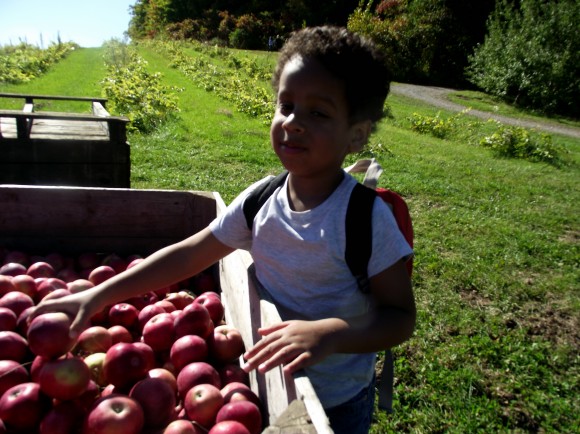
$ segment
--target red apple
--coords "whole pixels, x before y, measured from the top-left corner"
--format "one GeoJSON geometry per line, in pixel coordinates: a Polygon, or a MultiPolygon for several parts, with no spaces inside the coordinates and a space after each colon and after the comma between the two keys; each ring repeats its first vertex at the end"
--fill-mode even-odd
{"type": "Polygon", "coordinates": [[[81,359],[74,357],[62,358],[47,361],[39,372],[38,382],[43,393],[51,397],[62,401],[69,400],[80,397],[85,391],[91,378],[91,374],[88,366],[81,359]]]}
{"type": "Polygon", "coordinates": [[[132,344],[142,352],[143,356],[144,356],[147,367],[147,371],[154,368],[156,364],[156,355],[152,348],[146,343],[139,341],[137,341],[132,344]]]}
{"type": "MultiPolygon", "coordinates": [[[[158,301],[154,303],[154,305],[162,307],[165,311],[169,313],[173,312],[178,311],[175,305],[168,300],[167,299],[163,299],[158,301]]],[[[180,313],[182,311],[180,310],[179,310],[180,313]]]]}
{"type": "Polygon", "coordinates": [[[83,356],[99,352],[106,352],[113,344],[111,335],[108,329],[102,326],[92,326],[82,331],[78,337],[75,345],[73,349],[74,353],[83,356]]]}
{"type": "Polygon", "coordinates": [[[170,313],[163,312],[150,319],[145,325],[142,332],[143,342],[151,346],[152,349],[157,352],[170,349],[175,339],[175,333],[174,320],[170,313]]]}
{"type": "Polygon", "coordinates": [[[93,269],[88,276],[88,280],[92,282],[95,286],[113,277],[117,274],[113,268],[104,264],[93,269]]]}
{"type": "Polygon", "coordinates": [[[57,402],[44,417],[40,423],[39,434],[76,434],[81,432],[83,420],[87,411],[76,401],[64,401],[62,402],[57,402]]]}
{"type": "Polygon", "coordinates": [[[61,254],[57,252],[52,252],[48,254],[47,254],[45,258],[45,261],[51,265],[56,272],[57,272],[64,268],[67,263],[67,258],[66,258],[61,254]]]}
{"type": "Polygon", "coordinates": [[[156,367],[158,368],[149,369],[148,374],[148,378],[157,378],[161,379],[167,383],[172,389],[175,396],[177,396],[178,391],[177,387],[177,383],[175,375],[168,369],[156,367]]]}
{"type": "Polygon", "coordinates": [[[204,293],[208,291],[216,291],[217,287],[217,283],[215,278],[211,273],[206,271],[198,274],[192,278],[194,290],[195,294],[200,294],[204,293]]]}
{"type": "Polygon", "coordinates": [[[27,308],[35,305],[34,300],[29,296],[21,292],[17,291],[13,291],[6,294],[0,298],[0,307],[5,307],[10,309],[18,316],[23,311],[27,308]]]}
{"type": "Polygon", "coordinates": [[[0,331],[12,331],[16,330],[17,321],[18,317],[12,310],[6,307],[0,307],[0,331]]]}
{"type": "Polygon", "coordinates": [[[221,388],[221,381],[217,371],[211,364],[204,362],[194,362],[185,366],[177,375],[177,383],[179,396],[183,398],[190,389],[195,386],[201,384],[210,384],[218,388],[221,388]]]}
{"type": "Polygon", "coordinates": [[[0,297],[10,292],[14,292],[18,290],[13,280],[14,278],[11,276],[4,275],[0,275],[0,297]]]}
{"type": "Polygon", "coordinates": [[[39,355],[48,358],[57,358],[72,350],[76,340],[70,337],[70,330],[71,320],[66,314],[59,312],[53,312],[40,315],[32,319],[29,325],[27,336],[30,349],[35,355],[39,355]]]}
{"type": "Polygon", "coordinates": [[[161,434],[207,434],[207,430],[198,426],[194,425],[191,421],[184,419],[178,419],[171,422],[165,429],[161,434]]]}
{"type": "Polygon", "coordinates": [[[56,273],[53,266],[46,262],[40,261],[34,263],[28,267],[26,274],[34,278],[44,277],[48,278],[50,277],[54,277],[56,273]]]}
{"type": "Polygon", "coordinates": [[[205,339],[209,336],[211,329],[212,322],[208,310],[203,305],[196,303],[191,303],[182,310],[175,320],[175,334],[177,338],[187,335],[198,335],[205,339]]]}
{"type": "Polygon", "coordinates": [[[249,401],[253,403],[259,407],[261,407],[261,402],[257,395],[246,384],[237,382],[229,383],[222,387],[221,392],[224,399],[224,403],[234,402],[241,401],[249,401]]]}
{"type": "Polygon", "coordinates": [[[118,274],[126,270],[128,264],[126,260],[122,258],[118,255],[113,253],[103,259],[101,264],[106,266],[110,266],[118,274]]]}
{"type": "Polygon", "coordinates": [[[112,325],[120,325],[130,330],[134,328],[138,323],[138,315],[139,313],[136,307],[128,303],[118,303],[110,307],[108,314],[109,323],[112,327],[112,325]]]}
{"type": "Polygon", "coordinates": [[[224,324],[215,328],[212,338],[208,339],[208,345],[211,356],[220,363],[227,363],[237,359],[244,353],[244,343],[241,335],[238,329],[230,325],[224,324]]]}
{"type": "Polygon", "coordinates": [[[32,382],[27,382],[15,386],[7,390],[0,399],[0,418],[5,424],[9,431],[35,432],[41,420],[51,407],[51,402],[50,398],[41,392],[39,384],[32,382]]]}
{"type": "Polygon", "coordinates": [[[57,272],[56,277],[63,281],[67,283],[67,285],[72,282],[79,279],[80,277],[76,270],[70,267],[66,267],[68,268],[64,268],[57,272]]]}
{"type": "Polygon", "coordinates": [[[28,372],[25,367],[15,360],[0,360],[0,398],[4,393],[5,391],[16,385],[31,381],[28,372]]]}
{"type": "Polygon", "coordinates": [[[73,401],[77,403],[86,411],[87,411],[93,406],[96,401],[101,395],[101,389],[99,385],[95,382],[91,380],[84,393],[78,398],[73,401]]]}
{"type": "Polygon", "coordinates": [[[220,297],[216,292],[209,291],[201,294],[194,299],[194,303],[198,303],[204,305],[208,311],[213,322],[216,327],[220,325],[224,317],[224,312],[225,310],[220,297]]]}
{"type": "MultiPolygon", "coordinates": [[[[24,293],[32,298],[36,297],[37,292],[37,288],[35,280],[33,277],[26,274],[22,274],[12,278],[12,282],[15,286],[15,290],[24,293]]],[[[0,280],[3,278],[0,276],[0,280]]],[[[0,289],[0,295],[2,292],[0,289]]]]}
{"type": "Polygon", "coordinates": [[[22,274],[26,274],[27,268],[27,267],[19,263],[13,262],[8,262],[10,263],[6,263],[0,267],[0,275],[13,276],[21,275],[22,274]]]}
{"type": "Polygon", "coordinates": [[[165,300],[170,301],[174,305],[177,310],[182,310],[193,302],[194,298],[191,294],[186,291],[182,290],[183,291],[173,292],[168,294],[165,300]]]}
{"type": "Polygon", "coordinates": [[[71,292],[67,289],[60,288],[48,293],[44,298],[43,296],[43,300],[47,300],[59,298],[71,295],[71,292]]]}
{"type": "Polygon", "coordinates": [[[128,388],[147,376],[147,372],[151,368],[150,363],[144,351],[134,344],[121,342],[113,345],[106,353],[105,361],[103,366],[105,379],[109,383],[120,389],[128,388]]]}
{"type": "Polygon", "coordinates": [[[223,385],[233,382],[238,382],[246,384],[249,384],[249,375],[236,363],[228,363],[219,366],[218,370],[223,385]]]}
{"type": "Polygon", "coordinates": [[[30,259],[29,255],[24,252],[17,250],[13,250],[8,252],[7,252],[4,258],[4,263],[18,263],[27,267],[30,263],[30,259]]]}
{"type": "Polygon", "coordinates": [[[45,298],[49,294],[54,291],[58,289],[67,289],[67,283],[62,280],[55,277],[51,277],[47,278],[36,278],[44,280],[37,282],[37,292],[35,298],[35,300],[39,301],[45,298]]]}
{"type": "Polygon", "coordinates": [[[176,370],[178,372],[189,363],[206,361],[208,356],[208,350],[206,341],[198,335],[186,335],[176,340],[171,347],[170,352],[170,359],[176,370]]]}
{"type": "Polygon", "coordinates": [[[22,362],[28,354],[28,342],[20,335],[13,331],[0,331],[0,360],[13,360],[17,362],[22,362]]]}
{"type": "Polygon", "coordinates": [[[154,303],[160,299],[155,292],[150,291],[144,294],[127,299],[125,302],[130,304],[136,307],[138,311],[139,311],[145,307],[154,303]]]}
{"type": "Polygon", "coordinates": [[[112,340],[113,345],[120,342],[131,343],[134,341],[133,337],[127,328],[119,325],[115,325],[108,328],[108,332],[110,333],[112,340]]]}
{"type": "Polygon", "coordinates": [[[216,416],[223,405],[223,398],[218,388],[210,384],[198,384],[190,389],[185,396],[183,405],[188,418],[193,421],[198,423],[206,428],[210,428],[215,422],[216,416]]]}
{"type": "Polygon", "coordinates": [[[140,257],[137,257],[133,258],[127,258],[128,260],[128,264],[126,268],[126,269],[130,269],[144,260],[144,258],[140,257]]]}
{"type": "Polygon", "coordinates": [[[164,427],[176,417],[176,396],[170,385],[164,380],[160,378],[152,378],[148,377],[137,382],[130,391],[129,396],[138,402],[141,406],[144,412],[145,420],[145,427],[150,428],[155,428],[164,427]]]}
{"type": "Polygon", "coordinates": [[[17,323],[16,327],[18,332],[23,336],[27,336],[27,333],[29,325],[29,320],[30,314],[34,311],[35,307],[36,306],[30,306],[22,311],[20,314],[17,319],[17,323]]]}
{"type": "Polygon", "coordinates": [[[223,405],[216,417],[216,423],[228,420],[233,420],[242,423],[248,430],[252,434],[259,434],[262,430],[262,416],[259,407],[255,404],[249,401],[241,400],[243,401],[234,401],[223,405]]]}
{"type": "Polygon", "coordinates": [[[208,434],[251,434],[249,430],[241,423],[233,420],[229,420],[227,421],[222,421],[216,424],[209,430],[208,434]]]}
{"type": "Polygon", "coordinates": [[[92,252],[87,252],[79,255],[77,259],[77,264],[80,269],[93,269],[99,266],[100,261],[99,257],[96,253],[92,252]]]}
{"type": "Polygon", "coordinates": [[[38,382],[39,373],[46,362],[51,360],[40,356],[35,356],[30,366],[30,376],[32,381],[34,382],[38,382]]]}
{"type": "Polygon", "coordinates": [[[139,404],[133,399],[127,396],[118,394],[112,394],[96,401],[85,420],[83,434],[140,434],[144,426],[144,414],[139,404]]]}
{"type": "Polygon", "coordinates": [[[79,278],[67,283],[67,287],[71,293],[77,293],[91,288],[95,286],[93,283],[86,279],[83,279],[79,278]]]}
{"type": "Polygon", "coordinates": [[[156,315],[162,313],[166,313],[166,311],[160,306],[156,304],[152,304],[142,308],[139,312],[138,319],[139,324],[141,331],[148,321],[156,315]]]}

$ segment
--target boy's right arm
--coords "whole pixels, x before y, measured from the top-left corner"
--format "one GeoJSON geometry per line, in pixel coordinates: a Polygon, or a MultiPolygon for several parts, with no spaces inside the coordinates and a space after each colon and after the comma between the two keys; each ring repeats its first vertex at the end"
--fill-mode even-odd
{"type": "Polygon", "coordinates": [[[58,299],[48,300],[40,303],[33,312],[31,318],[45,312],[54,311],[61,311],[67,313],[73,320],[71,327],[71,335],[76,336],[88,325],[91,317],[107,306],[147,292],[162,288],[186,279],[206,269],[234,250],[219,241],[211,232],[208,227],[194,235],[182,241],[166,247],[152,254],[135,266],[97,286],[88,290],[58,299]]]}

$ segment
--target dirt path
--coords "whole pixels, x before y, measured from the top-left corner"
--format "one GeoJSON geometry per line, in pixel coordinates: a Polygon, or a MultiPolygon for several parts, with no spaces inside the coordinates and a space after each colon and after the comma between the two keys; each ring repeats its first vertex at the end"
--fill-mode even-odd
{"type": "MultiPolygon", "coordinates": [[[[391,90],[392,93],[424,101],[435,106],[443,108],[451,111],[460,112],[468,107],[450,101],[447,96],[453,91],[452,89],[397,83],[392,83],[391,90]]],[[[571,127],[548,121],[543,122],[511,118],[487,112],[472,109],[467,114],[483,119],[483,120],[494,119],[506,124],[544,131],[550,133],[563,135],[575,138],[580,138],[580,128],[571,127]]]]}

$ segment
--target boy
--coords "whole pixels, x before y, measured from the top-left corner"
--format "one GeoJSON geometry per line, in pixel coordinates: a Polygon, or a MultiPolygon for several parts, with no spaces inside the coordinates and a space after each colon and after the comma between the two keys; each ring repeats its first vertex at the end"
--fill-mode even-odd
{"type": "Polygon", "coordinates": [[[369,262],[370,294],[362,294],[344,260],[345,244],[345,215],[349,197],[356,180],[344,172],[342,165],[347,154],[360,151],[366,142],[376,122],[382,118],[384,102],[389,90],[389,75],[382,58],[369,42],[341,28],[320,27],[304,29],[294,34],[282,48],[272,82],[276,95],[276,109],[271,128],[272,147],[289,174],[284,185],[274,193],[257,213],[251,230],[247,227],[242,207],[245,197],[261,180],[239,195],[225,212],[204,229],[187,239],[154,253],[139,265],[90,290],[64,298],[41,303],[34,314],[49,310],[65,311],[75,317],[70,333],[77,334],[86,326],[91,315],[107,305],[187,278],[207,268],[237,248],[248,249],[254,260],[257,277],[276,303],[284,322],[261,330],[262,339],[244,355],[246,372],[255,369],[264,372],[281,364],[288,373],[306,369],[336,433],[367,433],[370,426],[373,408],[375,352],[401,343],[411,336],[415,322],[415,306],[410,282],[404,263],[412,251],[397,228],[393,215],[381,199],[375,199],[372,218],[373,236],[372,256],[369,262]]]}

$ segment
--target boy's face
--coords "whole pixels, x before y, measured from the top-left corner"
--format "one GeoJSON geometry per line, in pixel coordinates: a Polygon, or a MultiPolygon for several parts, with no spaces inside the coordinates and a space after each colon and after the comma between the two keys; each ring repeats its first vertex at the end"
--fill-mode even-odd
{"type": "Polygon", "coordinates": [[[349,112],[345,96],[344,83],[330,74],[318,61],[309,59],[304,60],[300,57],[293,57],[284,67],[280,77],[275,114],[271,126],[271,143],[281,162],[288,171],[297,175],[308,176],[334,175],[340,170],[346,155],[350,152],[358,151],[365,144],[370,128],[370,121],[353,124],[349,123],[349,112]]]}

